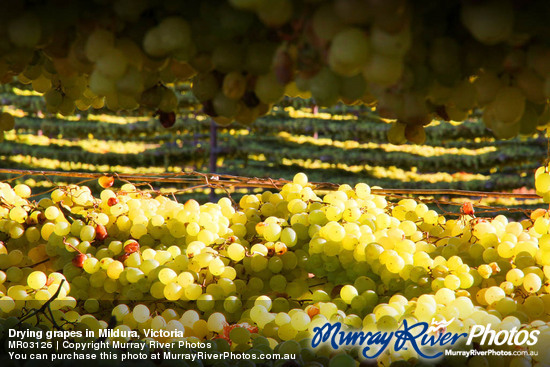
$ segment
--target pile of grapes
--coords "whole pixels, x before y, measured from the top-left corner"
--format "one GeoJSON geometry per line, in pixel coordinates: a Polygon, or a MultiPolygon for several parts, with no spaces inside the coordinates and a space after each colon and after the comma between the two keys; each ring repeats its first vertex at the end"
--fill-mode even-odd
{"type": "MultiPolygon", "coordinates": [[[[538,343],[523,348],[539,355],[508,357],[495,356],[449,357],[442,363],[457,366],[546,366],[550,361],[550,330],[548,324],[550,309],[550,213],[540,208],[522,222],[510,222],[506,217],[476,218],[471,205],[465,205],[461,216],[450,220],[410,198],[391,203],[385,196],[371,194],[368,184],[344,185],[319,197],[304,174],[298,174],[279,190],[246,195],[236,204],[228,197],[201,205],[192,199],[183,204],[166,197],[140,190],[128,182],[115,190],[112,177],[104,176],[98,181],[105,188],[97,199],[86,186],[62,186],[37,202],[30,201],[31,191],[28,186],[0,183],[0,320],[3,341],[9,328],[24,330],[92,330],[97,337],[100,329],[111,329],[110,341],[173,341],[165,335],[151,337],[150,331],[181,331],[188,342],[211,341],[209,352],[296,353],[295,361],[262,361],[263,365],[288,366],[354,366],[360,361],[387,366],[424,365],[414,349],[386,348],[374,362],[363,355],[363,346],[344,346],[337,350],[327,343],[311,349],[312,331],[328,323],[341,323],[346,330],[381,331],[396,330],[405,319],[409,325],[419,322],[452,321],[445,331],[468,334],[472,326],[491,324],[492,330],[539,330],[538,343]]],[[[455,350],[498,348],[514,350],[515,346],[455,344],[455,350]]],[[[203,360],[202,364],[221,366],[231,363],[203,360]]],[[[95,341],[84,335],[74,341],[95,341]]],[[[252,361],[240,361],[244,366],[253,365],[252,361]]]]}
{"type": "Polygon", "coordinates": [[[164,126],[172,126],[179,102],[171,84],[191,80],[196,98],[203,104],[203,111],[223,125],[236,121],[247,125],[268,112],[271,106],[285,95],[311,97],[318,105],[328,106],[340,101],[349,104],[364,103],[375,107],[383,118],[396,120],[388,138],[394,143],[409,141],[420,143],[426,138],[423,128],[435,118],[462,121],[475,109],[483,109],[483,121],[498,138],[509,138],[520,134],[530,134],[550,123],[550,111],[547,100],[550,95],[550,52],[547,25],[550,8],[546,0],[525,2],[517,0],[419,1],[405,0],[242,0],[186,2],[139,0],[72,2],[22,0],[3,5],[0,23],[0,81],[7,84],[16,78],[44,95],[49,112],[70,115],[75,111],[106,106],[113,111],[143,109],[157,111],[164,126]]]}

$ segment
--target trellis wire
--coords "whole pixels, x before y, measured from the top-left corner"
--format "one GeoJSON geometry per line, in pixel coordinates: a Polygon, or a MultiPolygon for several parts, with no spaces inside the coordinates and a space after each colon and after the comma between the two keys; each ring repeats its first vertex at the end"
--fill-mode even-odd
{"type": "MultiPolygon", "coordinates": [[[[224,190],[229,194],[229,189],[246,188],[257,188],[280,189],[286,184],[293,181],[283,179],[248,177],[214,173],[187,172],[156,174],[152,175],[146,174],[130,174],[79,172],[23,170],[17,169],[0,168],[0,174],[12,174],[17,176],[4,181],[12,181],[28,175],[42,176],[56,186],[48,177],[67,177],[84,179],[80,184],[97,179],[102,176],[110,176],[128,182],[136,183],[136,185],[147,185],[154,192],[161,193],[153,188],[152,183],[168,183],[190,185],[188,187],[174,191],[167,194],[175,194],[203,188],[220,189],[224,190]]],[[[527,193],[492,192],[448,189],[397,189],[371,188],[371,194],[382,195],[398,199],[411,198],[410,196],[448,196],[470,198],[499,198],[522,199],[540,199],[539,195],[527,193]]],[[[472,203],[484,212],[504,211],[530,213],[528,209],[494,207],[472,203]]],[[[318,190],[333,191],[338,189],[339,184],[326,182],[311,182],[312,189],[318,190]]],[[[413,199],[421,202],[448,205],[461,205],[461,203],[438,199],[418,197],[413,199]]],[[[447,214],[456,215],[458,214],[445,211],[447,214]]]]}

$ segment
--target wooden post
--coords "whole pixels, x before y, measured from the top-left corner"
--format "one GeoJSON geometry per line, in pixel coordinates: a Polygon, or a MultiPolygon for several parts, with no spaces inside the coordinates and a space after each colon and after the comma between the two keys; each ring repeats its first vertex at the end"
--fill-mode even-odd
{"type": "MultiPolygon", "coordinates": [[[[217,124],[211,118],[210,123],[210,144],[209,167],[209,173],[216,173],[217,169],[217,155],[218,151],[217,140],[217,124]]],[[[209,201],[214,202],[216,198],[215,189],[211,187],[209,195],[209,201]]]]}

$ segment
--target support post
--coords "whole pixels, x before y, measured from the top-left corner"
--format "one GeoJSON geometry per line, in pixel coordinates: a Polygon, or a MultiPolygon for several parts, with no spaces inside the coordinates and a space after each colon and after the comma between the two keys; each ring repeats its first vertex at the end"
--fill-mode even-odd
{"type": "MultiPolygon", "coordinates": [[[[217,140],[217,124],[211,118],[210,123],[210,144],[209,167],[209,173],[216,173],[217,169],[217,155],[218,151],[217,140]]],[[[214,188],[210,188],[209,199],[211,202],[215,202],[216,197],[214,188]]]]}

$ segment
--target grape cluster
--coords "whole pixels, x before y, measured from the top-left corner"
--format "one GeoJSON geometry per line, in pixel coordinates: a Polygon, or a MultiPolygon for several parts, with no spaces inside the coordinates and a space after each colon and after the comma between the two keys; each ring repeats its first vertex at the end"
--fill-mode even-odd
{"type": "Polygon", "coordinates": [[[302,1],[278,0],[213,0],[184,4],[157,4],[150,0],[140,0],[138,4],[125,0],[89,4],[71,3],[61,10],[48,2],[24,1],[7,5],[1,19],[0,80],[8,83],[15,77],[44,95],[48,111],[70,116],[74,111],[106,106],[113,111],[146,108],[157,112],[164,126],[169,127],[174,124],[179,99],[171,86],[175,82],[191,81],[193,93],[202,104],[204,112],[223,126],[234,121],[249,125],[284,96],[312,97],[317,105],[328,106],[340,101],[349,104],[363,103],[375,107],[381,117],[395,121],[387,136],[392,143],[424,142],[424,127],[435,118],[462,121],[474,110],[483,109],[483,122],[499,138],[509,138],[521,134],[530,134],[547,126],[550,116],[547,101],[549,94],[550,52],[544,27],[549,4],[542,0],[532,2],[527,6],[516,0],[452,1],[440,7],[430,2],[361,0],[302,1]]]}
{"type": "MultiPolygon", "coordinates": [[[[298,355],[297,363],[351,363],[364,359],[358,348],[346,348],[341,355],[325,345],[313,351],[308,345],[315,327],[340,321],[349,330],[382,331],[396,330],[404,319],[411,324],[419,321],[452,320],[448,332],[469,332],[471,326],[491,324],[495,330],[540,329],[539,343],[529,349],[540,352],[534,358],[516,357],[510,365],[543,365],[548,362],[550,295],[550,212],[540,209],[523,222],[509,222],[506,217],[474,218],[472,209],[457,219],[448,219],[411,198],[393,202],[380,195],[373,195],[368,184],[344,185],[322,196],[314,191],[303,173],[277,191],[243,196],[237,204],[229,198],[201,205],[192,199],[182,204],[168,198],[143,191],[128,183],[114,190],[112,177],[103,176],[98,180],[103,189],[97,199],[87,187],[72,185],[57,189],[37,203],[30,201],[31,191],[28,186],[0,184],[0,295],[0,315],[7,325],[50,301],[51,318],[41,318],[38,328],[94,331],[109,328],[120,333],[110,339],[124,342],[135,338],[127,332],[135,330],[139,339],[169,341],[175,338],[161,334],[148,338],[144,330],[179,331],[190,341],[215,340],[214,350],[277,352],[290,351],[298,355]]],[[[412,348],[399,351],[387,350],[377,359],[380,365],[412,363],[419,358],[412,348]]],[[[497,357],[484,357],[475,363],[495,365],[505,362],[497,357]]],[[[464,365],[463,357],[449,357],[449,363],[464,365]]]]}
{"type": "Polygon", "coordinates": [[[0,141],[1,143],[4,139],[4,131],[8,131],[14,129],[15,125],[15,121],[14,116],[7,112],[3,112],[0,116],[0,141]]]}

